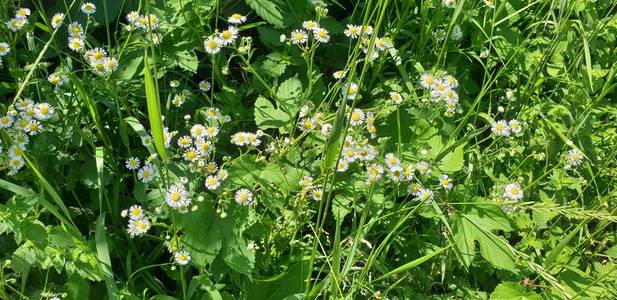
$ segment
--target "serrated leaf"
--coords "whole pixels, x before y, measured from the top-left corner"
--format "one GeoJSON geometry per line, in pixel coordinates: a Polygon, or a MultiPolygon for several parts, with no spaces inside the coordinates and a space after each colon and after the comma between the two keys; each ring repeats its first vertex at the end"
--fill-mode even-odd
{"type": "Polygon", "coordinates": [[[280,9],[276,4],[271,1],[267,0],[245,0],[246,3],[261,17],[266,21],[271,24],[278,28],[282,28],[284,26],[283,17],[280,9]]]}
{"type": "Polygon", "coordinates": [[[532,291],[529,291],[519,284],[515,282],[503,282],[497,286],[491,295],[490,300],[538,300],[542,299],[539,295],[532,291]]]}
{"type": "Polygon", "coordinates": [[[290,117],[287,113],[276,108],[274,106],[270,101],[260,96],[255,103],[254,116],[256,125],[261,129],[276,128],[280,128],[284,126],[291,121],[290,117]]]}
{"type": "Polygon", "coordinates": [[[454,240],[457,248],[461,255],[462,262],[466,267],[470,266],[475,254],[475,242],[477,241],[480,247],[481,255],[496,268],[515,271],[515,257],[510,248],[506,240],[492,232],[497,230],[508,231],[512,230],[510,222],[500,209],[494,205],[486,204],[484,205],[476,205],[471,209],[465,212],[457,213],[454,219],[453,226],[454,240]]]}

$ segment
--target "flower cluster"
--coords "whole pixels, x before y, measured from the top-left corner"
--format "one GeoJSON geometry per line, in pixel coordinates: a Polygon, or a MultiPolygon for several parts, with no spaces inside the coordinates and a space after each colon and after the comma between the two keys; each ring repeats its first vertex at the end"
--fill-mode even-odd
{"type": "Polygon", "coordinates": [[[3,157],[0,149],[0,157],[2,158],[0,166],[6,165],[9,169],[9,174],[14,174],[25,165],[24,154],[31,137],[40,133],[44,130],[42,122],[49,120],[54,114],[55,108],[51,105],[44,102],[35,104],[33,100],[28,98],[19,98],[15,103],[14,108],[10,108],[6,115],[0,117],[0,129],[7,130],[12,144],[8,149],[8,157],[3,157]]]}
{"type": "Polygon", "coordinates": [[[459,85],[458,81],[453,75],[436,76],[430,73],[424,73],[420,79],[420,84],[424,89],[428,89],[430,92],[430,99],[435,103],[444,103],[448,114],[454,114],[458,108],[459,96],[456,90],[459,85]]]}
{"type": "Polygon", "coordinates": [[[146,214],[144,209],[138,205],[133,205],[127,210],[122,211],[122,216],[125,217],[128,215],[129,219],[127,231],[131,237],[141,236],[148,232],[151,227],[151,223],[149,218],[146,214]]]}
{"type": "Polygon", "coordinates": [[[492,133],[497,136],[509,137],[513,134],[519,134],[522,130],[522,125],[515,119],[508,121],[504,120],[500,120],[492,123],[491,128],[492,133]]]}
{"type": "Polygon", "coordinates": [[[188,251],[183,248],[180,244],[177,237],[174,237],[165,242],[168,252],[172,254],[175,262],[179,265],[185,265],[189,263],[191,259],[191,257],[188,251]]]}
{"type": "Polygon", "coordinates": [[[143,38],[148,41],[155,45],[160,44],[163,36],[157,31],[160,26],[160,19],[156,15],[152,14],[147,14],[143,15],[136,11],[130,11],[126,16],[126,18],[129,23],[126,28],[128,30],[132,30],[136,28],[141,30],[143,34],[143,38]]]}
{"type": "Polygon", "coordinates": [[[239,14],[234,14],[228,18],[228,21],[231,25],[226,29],[220,32],[216,31],[213,35],[209,36],[204,42],[205,51],[209,54],[213,55],[219,53],[222,47],[230,45],[234,43],[237,39],[239,35],[239,30],[234,25],[239,25],[246,21],[246,17],[239,14]]]}
{"type": "Polygon", "coordinates": [[[100,76],[105,76],[117,70],[118,66],[118,62],[116,58],[111,58],[107,56],[107,52],[103,49],[98,47],[93,49],[89,50],[84,53],[84,57],[91,67],[94,72],[95,73],[100,76]]]}
{"type": "Polygon", "coordinates": [[[307,175],[300,179],[298,183],[301,188],[300,195],[302,196],[306,195],[310,195],[312,199],[316,201],[320,201],[322,199],[323,193],[323,189],[320,188],[315,185],[314,180],[312,176],[307,175]]]}
{"type": "Polygon", "coordinates": [[[255,133],[245,132],[240,132],[236,133],[232,136],[231,141],[234,144],[238,146],[246,146],[251,145],[249,146],[257,147],[261,144],[261,140],[260,139],[263,135],[263,131],[259,130],[255,133]]]}
{"type": "Polygon", "coordinates": [[[13,32],[16,32],[20,30],[29,23],[28,18],[31,14],[31,13],[30,9],[26,8],[19,8],[16,12],[14,17],[10,19],[5,23],[8,28],[13,32]]]}

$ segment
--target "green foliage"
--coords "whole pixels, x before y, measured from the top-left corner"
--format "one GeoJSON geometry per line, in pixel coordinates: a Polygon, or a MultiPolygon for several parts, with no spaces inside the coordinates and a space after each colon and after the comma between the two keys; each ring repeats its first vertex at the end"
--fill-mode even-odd
{"type": "Polygon", "coordinates": [[[617,167],[616,57],[617,25],[614,1],[487,1],[483,0],[305,1],[261,0],[229,1],[198,0],[92,1],[96,11],[88,15],[81,6],[88,1],[4,1],[0,3],[0,250],[0,299],[471,299],[614,299],[617,294],[617,254],[615,202],[617,167]]]}

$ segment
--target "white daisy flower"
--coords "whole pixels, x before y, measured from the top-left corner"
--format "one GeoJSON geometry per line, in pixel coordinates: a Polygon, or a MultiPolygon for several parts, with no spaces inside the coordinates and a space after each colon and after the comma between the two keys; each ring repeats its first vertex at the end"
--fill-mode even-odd
{"type": "Polygon", "coordinates": [[[41,123],[37,120],[32,119],[28,121],[28,124],[24,130],[27,133],[32,136],[37,134],[41,132],[43,129],[41,123]]]}
{"type": "Polygon", "coordinates": [[[353,100],[356,98],[358,91],[358,87],[356,83],[352,82],[344,87],[342,91],[342,92],[345,97],[349,100],[353,100]]]}
{"type": "Polygon", "coordinates": [[[71,50],[76,51],[78,51],[83,50],[85,45],[83,40],[79,37],[69,38],[68,46],[71,50]]]}
{"type": "Polygon", "coordinates": [[[17,145],[13,145],[9,147],[8,152],[10,158],[23,158],[24,152],[25,149],[21,146],[17,145]]]}
{"type": "Polygon", "coordinates": [[[220,181],[218,177],[217,176],[209,175],[205,180],[205,185],[207,189],[212,190],[216,190],[220,185],[220,181]]]}
{"type": "Polygon", "coordinates": [[[138,11],[132,11],[127,14],[126,18],[128,22],[133,23],[137,22],[138,18],[139,20],[140,15],[138,11]]]}
{"type": "Polygon", "coordinates": [[[205,42],[204,40],[204,47],[206,52],[211,55],[219,53],[221,48],[223,45],[223,41],[218,37],[214,36],[210,36],[205,42]]]}
{"type": "Polygon", "coordinates": [[[25,164],[25,162],[23,158],[21,157],[10,157],[8,161],[8,165],[10,169],[16,171],[22,168],[25,164]]]}
{"type": "Polygon", "coordinates": [[[69,24],[67,30],[70,38],[82,38],[84,31],[83,27],[80,23],[76,22],[73,22],[69,24]]]}
{"type": "Polygon", "coordinates": [[[31,10],[28,8],[19,8],[16,12],[15,17],[18,18],[26,18],[31,15],[31,10]]]}
{"type": "Polygon", "coordinates": [[[442,2],[445,7],[450,8],[454,8],[456,5],[456,0],[443,0],[442,2]]]}
{"type": "Polygon", "coordinates": [[[418,198],[422,201],[428,204],[432,203],[433,197],[434,199],[434,194],[430,189],[420,188],[417,194],[418,194],[418,198]]]}
{"type": "Polygon", "coordinates": [[[156,174],[155,169],[152,165],[148,164],[147,164],[140,168],[137,175],[139,180],[140,180],[144,183],[148,183],[152,181],[155,178],[156,174]]]}
{"type": "Polygon", "coordinates": [[[422,175],[426,174],[430,170],[430,166],[427,162],[423,161],[421,161],[416,164],[416,170],[418,170],[422,175]]]}
{"type": "Polygon", "coordinates": [[[134,157],[131,157],[126,160],[125,165],[128,170],[135,170],[139,169],[140,165],[140,161],[138,158],[134,157]]]}
{"type": "Polygon", "coordinates": [[[219,35],[220,40],[223,42],[223,45],[227,45],[231,44],[236,41],[236,40],[238,36],[238,31],[236,27],[231,26],[221,32],[219,35]]]}
{"type": "Polygon", "coordinates": [[[584,159],[584,157],[580,151],[577,148],[569,150],[569,151],[567,155],[567,163],[569,167],[576,167],[582,164],[584,159]]]}
{"type": "Polygon", "coordinates": [[[382,51],[386,49],[386,45],[384,40],[381,38],[376,38],[375,41],[375,46],[378,50],[382,51]]]}
{"type": "Polygon", "coordinates": [[[447,34],[445,30],[441,28],[438,29],[433,32],[434,39],[435,37],[436,42],[440,42],[444,40],[446,38],[446,34],[447,34]]]}
{"type": "Polygon", "coordinates": [[[311,31],[319,28],[319,24],[316,21],[310,20],[306,21],[305,20],[302,24],[302,27],[307,30],[311,31]]]}
{"type": "MultiPolygon", "coordinates": [[[[208,138],[214,138],[218,135],[219,131],[219,128],[215,125],[211,126],[206,127],[205,132],[205,136],[208,138]]],[[[251,143],[255,142],[256,136],[251,138],[249,134],[249,139],[251,142],[251,143]]],[[[260,143],[256,143],[258,144],[254,146],[256,146],[260,143]]]]}
{"type": "Polygon", "coordinates": [[[495,0],[483,0],[483,1],[487,7],[488,6],[490,8],[495,8],[495,0]]]}
{"type": "Polygon", "coordinates": [[[95,13],[96,11],[96,7],[94,4],[90,2],[85,2],[87,3],[82,4],[81,9],[82,12],[89,15],[95,13]]]}
{"type": "Polygon", "coordinates": [[[328,137],[333,127],[333,125],[329,123],[326,123],[322,125],[321,130],[320,130],[322,135],[328,137]]]}
{"type": "Polygon", "coordinates": [[[322,198],[323,194],[323,190],[319,188],[314,188],[311,193],[311,197],[316,201],[320,201],[322,198]]]}
{"type": "Polygon", "coordinates": [[[211,88],[211,85],[209,81],[203,80],[205,81],[200,81],[198,85],[200,90],[203,92],[209,92],[211,88]]]}
{"type": "Polygon", "coordinates": [[[415,166],[413,164],[410,164],[404,169],[404,173],[405,179],[409,181],[413,179],[415,170],[415,166]]]}
{"type": "Polygon", "coordinates": [[[340,71],[337,71],[333,73],[333,77],[336,79],[341,79],[345,77],[346,75],[346,71],[342,70],[338,70],[340,71]]]}
{"type": "Polygon", "coordinates": [[[309,117],[310,118],[305,118],[301,119],[298,125],[301,130],[304,131],[310,131],[316,128],[316,123],[314,119],[309,117]]]}
{"type": "Polygon", "coordinates": [[[412,183],[408,185],[407,190],[408,193],[415,196],[419,196],[422,188],[418,183],[412,183]]]}
{"type": "Polygon", "coordinates": [[[200,153],[196,148],[192,147],[191,147],[187,149],[186,149],[183,154],[182,156],[185,161],[190,162],[194,162],[201,158],[200,153]]]}
{"type": "Polygon", "coordinates": [[[500,136],[504,136],[506,137],[510,135],[511,128],[505,120],[499,120],[501,121],[493,122],[491,126],[491,130],[495,135],[500,136]]]}
{"type": "Polygon", "coordinates": [[[133,220],[137,219],[141,219],[145,217],[144,211],[142,207],[138,205],[132,205],[128,210],[128,214],[129,218],[133,220]]]}
{"type": "Polygon", "coordinates": [[[295,30],[291,33],[290,38],[291,42],[298,45],[301,44],[306,43],[306,42],[308,39],[308,37],[305,31],[301,30],[295,30]]]}
{"type": "Polygon", "coordinates": [[[165,198],[166,203],[172,208],[177,209],[183,209],[187,207],[191,204],[191,201],[187,194],[185,187],[181,183],[176,183],[169,188],[166,193],[165,198]]]}
{"type": "Polygon", "coordinates": [[[349,161],[345,159],[340,159],[337,164],[336,172],[344,172],[348,170],[349,166],[349,161]]]}
{"type": "Polygon", "coordinates": [[[10,51],[10,47],[8,43],[4,42],[0,42],[0,57],[3,56],[7,55],[10,51]]]}
{"type": "Polygon", "coordinates": [[[141,138],[142,145],[145,147],[149,147],[148,146],[152,145],[152,137],[149,135],[147,135],[141,138]]]}
{"type": "Polygon", "coordinates": [[[217,108],[208,108],[206,112],[206,119],[211,120],[216,120],[220,118],[221,117],[221,113],[219,109],[217,108]]]}
{"type": "Polygon", "coordinates": [[[195,142],[195,146],[201,157],[208,156],[214,149],[212,142],[203,139],[201,138],[197,138],[195,142]]]}
{"type": "Polygon", "coordinates": [[[246,21],[246,17],[237,13],[235,13],[228,18],[228,22],[232,24],[236,24],[236,25],[244,23],[246,21]]]}
{"type": "Polygon", "coordinates": [[[387,153],[385,156],[385,162],[387,166],[391,168],[393,166],[398,165],[400,164],[400,160],[396,156],[394,153],[387,153]]]}
{"type": "Polygon", "coordinates": [[[372,35],[373,31],[373,27],[369,25],[364,25],[360,28],[362,28],[362,34],[364,34],[364,35],[368,36],[372,35]]]}
{"type": "Polygon", "coordinates": [[[439,183],[442,188],[446,190],[450,190],[453,186],[453,183],[451,179],[448,175],[444,174],[442,174],[439,179],[439,183]]]}
{"type": "Polygon", "coordinates": [[[34,111],[35,113],[35,117],[40,120],[46,120],[52,117],[54,113],[54,108],[50,104],[46,103],[43,102],[36,105],[34,111]]]}
{"type": "Polygon", "coordinates": [[[5,128],[9,128],[13,123],[14,119],[12,115],[5,115],[1,117],[0,118],[0,128],[5,129],[5,128]]]}
{"type": "Polygon", "coordinates": [[[350,119],[350,124],[353,126],[361,126],[365,120],[365,113],[360,109],[355,108],[351,114],[350,119]]]}
{"type": "Polygon", "coordinates": [[[192,146],[193,144],[191,137],[187,136],[183,136],[179,138],[178,137],[177,143],[180,148],[188,148],[192,146]]]}
{"type": "Polygon", "coordinates": [[[189,253],[186,250],[182,249],[174,254],[174,258],[176,263],[180,265],[185,265],[189,263],[191,259],[191,257],[189,253]]]}
{"type": "Polygon", "coordinates": [[[145,234],[149,230],[151,226],[150,221],[146,218],[139,218],[137,219],[130,219],[128,225],[127,231],[131,237],[140,236],[145,234]]]}
{"type": "Polygon", "coordinates": [[[515,119],[511,119],[508,124],[513,134],[517,134],[521,132],[522,131],[522,127],[520,123],[515,119]]]}
{"type": "Polygon", "coordinates": [[[28,24],[28,23],[27,19],[23,18],[12,18],[5,23],[8,28],[13,32],[16,32],[20,30],[26,25],[28,24]]]}
{"type": "Polygon", "coordinates": [[[389,93],[390,99],[395,105],[400,105],[402,103],[403,99],[399,92],[391,92],[389,93]]]}
{"type": "Polygon", "coordinates": [[[253,200],[253,193],[247,189],[243,188],[240,189],[235,192],[235,202],[240,205],[248,205],[252,204],[253,200]]]}
{"type": "Polygon", "coordinates": [[[510,200],[515,201],[519,201],[523,199],[524,195],[523,191],[518,183],[510,183],[505,186],[504,191],[503,197],[510,200]]]}
{"type": "Polygon", "coordinates": [[[405,177],[404,169],[398,165],[394,165],[390,167],[388,171],[388,174],[392,181],[397,182],[398,182],[404,179],[405,177]]]}
{"type": "Polygon", "coordinates": [[[423,88],[428,89],[433,87],[437,80],[435,78],[432,74],[428,73],[424,73],[421,77],[420,80],[420,84],[423,88]]]}
{"type": "Polygon", "coordinates": [[[323,28],[317,28],[313,30],[313,35],[315,39],[316,40],[321,43],[326,43],[330,40],[330,36],[327,30],[323,28]]]}
{"type": "Polygon", "coordinates": [[[111,73],[115,72],[118,68],[119,64],[117,59],[113,57],[111,58],[105,58],[103,61],[103,63],[106,73],[111,73]]]}
{"type": "Polygon", "coordinates": [[[217,177],[222,181],[224,181],[227,177],[228,179],[229,174],[227,170],[223,169],[220,169],[217,174],[217,177]]]}
{"type": "Polygon", "coordinates": [[[359,26],[351,24],[347,24],[344,33],[346,36],[351,38],[354,39],[358,38],[362,30],[363,29],[359,26]]]}

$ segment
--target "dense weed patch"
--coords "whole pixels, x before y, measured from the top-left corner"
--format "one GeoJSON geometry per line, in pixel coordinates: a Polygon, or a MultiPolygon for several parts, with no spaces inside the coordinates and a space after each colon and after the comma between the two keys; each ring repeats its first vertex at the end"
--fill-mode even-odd
{"type": "Polygon", "coordinates": [[[0,2],[0,249],[0,299],[613,299],[617,298],[616,200],[617,148],[616,63],[617,5],[615,1],[432,0],[302,1],[262,0],[228,1],[209,0],[11,1],[0,2]]]}

